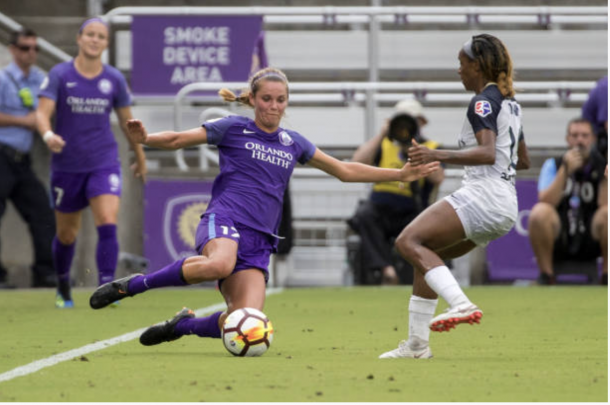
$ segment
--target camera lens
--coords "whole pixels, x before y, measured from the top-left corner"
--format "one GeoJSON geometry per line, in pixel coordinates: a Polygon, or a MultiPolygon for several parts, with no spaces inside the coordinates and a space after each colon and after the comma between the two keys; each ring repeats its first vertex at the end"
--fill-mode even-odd
{"type": "Polygon", "coordinates": [[[411,144],[411,139],[417,136],[419,128],[416,120],[409,115],[405,114],[403,115],[399,115],[395,117],[390,121],[389,130],[389,138],[403,144],[411,144]]]}

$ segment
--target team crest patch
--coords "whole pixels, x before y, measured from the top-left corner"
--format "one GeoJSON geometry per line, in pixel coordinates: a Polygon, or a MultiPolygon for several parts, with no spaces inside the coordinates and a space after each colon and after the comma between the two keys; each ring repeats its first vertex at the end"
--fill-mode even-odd
{"type": "Polygon", "coordinates": [[[475,113],[480,116],[482,117],[486,117],[487,115],[491,114],[492,110],[492,108],[489,102],[485,100],[482,100],[475,103],[475,113]]]}
{"type": "Polygon", "coordinates": [[[120,190],[121,183],[121,179],[120,178],[117,174],[114,173],[109,175],[108,179],[111,190],[111,192],[116,192],[120,190]]]}
{"type": "Polygon", "coordinates": [[[167,201],[164,209],[163,218],[163,235],[165,246],[171,257],[175,260],[195,254],[196,235],[196,231],[200,221],[200,217],[207,209],[211,195],[197,193],[195,194],[185,194],[176,196],[167,201]]]}
{"type": "Polygon", "coordinates": [[[107,79],[101,79],[98,83],[98,88],[102,93],[107,94],[111,93],[112,91],[112,83],[107,79]]]}
{"type": "Polygon", "coordinates": [[[290,136],[286,131],[281,131],[279,134],[279,140],[281,144],[285,146],[289,146],[293,144],[294,142],[292,138],[290,136]]]}

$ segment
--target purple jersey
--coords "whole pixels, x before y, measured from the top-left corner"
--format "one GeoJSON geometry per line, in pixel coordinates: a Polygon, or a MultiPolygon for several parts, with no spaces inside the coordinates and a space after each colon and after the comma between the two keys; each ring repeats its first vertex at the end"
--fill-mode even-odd
{"type": "Polygon", "coordinates": [[[56,101],[56,121],[55,132],[67,142],[62,152],[58,154],[53,154],[52,165],[53,170],[65,172],[85,172],[98,168],[119,165],[118,147],[110,126],[110,115],[113,109],[131,105],[131,96],[124,78],[118,69],[104,64],[102,73],[92,79],[85,78],[76,70],[72,60],[58,64],[52,68],[41,86],[39,97],[45,97],[56,101]]]}
{"type": "Polygon", "coordinates": [[[275,235],[281,218],[284,192],[297,161],[304,164],[313,157],[316,147],[301,135],[296,132],[280,128],[272,133],[267,133],[259,129],[251,119],[240,116],[230,116],[221,119],[204,123],[209,144],[218,145],[220,161],[220,173],[214,181],[211,201],[206,212],[227,216],[237,222],[262,232],[275,235]]]}

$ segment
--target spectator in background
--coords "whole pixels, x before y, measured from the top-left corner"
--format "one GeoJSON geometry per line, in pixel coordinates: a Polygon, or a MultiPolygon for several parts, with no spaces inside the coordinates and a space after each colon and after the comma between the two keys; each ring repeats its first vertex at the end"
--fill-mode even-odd
{"type": "Polygon", "coordinates": [[[266,51],[265,42],[265,32],[261,31],[258,36],[256,41],[252,56],[252,63],[250,72],[251,76],[260,70],[269,66],[269,63],[266,51]]]}
{"type": "MultiPolygon", "coordinates": [[[[70,285],[70,269],[74,253],[76,239],[81,223],[82,210],[90,205],[98,234],[96,258],[99,285],[110,281],[114,278],[119,250],[116,226],[120,202],[121,186],[121,170],[117,143],[111,130],[110,115],[114,108],[122,129],[127,134],[126,121],[131,118],[131,96],[124,77],[117,69],[102,63],[102,54],[108,45],[108,27],[100,18],[92,18],[83,23],[77,35],[78,54],[74,60],[61,63],[52,68],[41,87],[37,113],[38,127],[45,143],[53,153],[51,181],[57,228],[57,233],[52,245],[59,286],[55,304],[59,308],[73,308],[70,285]],[[51,117],[56,112],[55,133],[51,126],[51,117]]],[[[146,168],[144,153],[141,145],[130,142],[137,161],[132,167],[136,176],[144,179],[146,168]]]]}
{"type": "Polygon", "coordinates": [[[608,75],[598,81],[596,85],[591,91],[587,100],[582,108],[582,117],[587,120],[592,124],[594,132],[597,136],[597,147],[602,156],[607,160],[608,126],[608,75]]]}
{"type": "Polygon", "coordinates": [[[540,271],[539,284],[555,284],[553,269],[554,260],[570,259],[575,260],[592,260],[602,255],[604,268],[601,283],[607,285],[607,234],[608,222],[607,199],[607,179],[604,175],[606,164],[604,159],[595,146],[595,137],[592,126],[587,120],[578,118],[569,121],[566,139],[569,149],[562,157],[549,159],[543,164],[538,183],[539,201],[533,208],[529,217],[529,236],[540,271]]]}
{"type": "MultiPolygon", "coordinates": [[[[354,216],[348,222],[351,228],[359,234],[361,241],[360,245],[364,280],[372,280],[375,273],[381,273],[381,284],[399,284],[399,278],[393,263],[392,251],[395,239],[406,226],[424,209],[433,201],[433,197],[445,175],[441,168],[427,177],[411,183],[391,182],[375,183],[369,199],[361,201],[354,216]]],[[[392,116],[382,129],[379,134],[362,145],[355,152],[351,161],[387,168],[400,168],[407,162],[409,149],[413,139],[431,149],[437,148],[440,144],[425,139],[419,130],[428,123],[423,113],[423,108],[418,101],[409,99],[397,103],[392,116]]]]}
{"type": "MultiPolygon", "coordinates": [[[[47,191],[32,170],[30,154],[33,145],[36,128],[35,109],[37,105],[38,90],[45,76],[43,72],[35,66],[38,52],[37,35],[33,30],[25,28],[10,35],[9,47],[13,60],[6,68],[0,71],[0,217],[4,214],[8,199],[12,201],[16,209],[27,224],[32,237],[34,252],[34,262],[32,268],[32,287],[56,287],[56,278],[52,260],[51,245],[55,231],[55,223],[47,191]]],[[[0,263],[0,286],[7,287],[7,271],[0,263]]]]}

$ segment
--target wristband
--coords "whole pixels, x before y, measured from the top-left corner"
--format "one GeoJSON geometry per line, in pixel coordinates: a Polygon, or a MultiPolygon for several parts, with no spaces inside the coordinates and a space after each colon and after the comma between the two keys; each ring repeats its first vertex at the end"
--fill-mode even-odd
{"type": "Polygon", "coordinates": [[[42,138],[45,143],[47,143],[51,137],[52,138],[55,135],[53,131],[49,130],[45,132],[42,138]]]}

